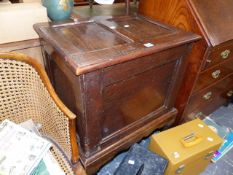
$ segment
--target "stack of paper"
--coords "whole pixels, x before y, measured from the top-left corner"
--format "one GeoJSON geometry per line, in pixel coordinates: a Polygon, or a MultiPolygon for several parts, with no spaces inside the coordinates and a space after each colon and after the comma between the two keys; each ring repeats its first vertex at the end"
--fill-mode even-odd
{"type": "Polygon", "coordinates": [[[0,125],[0,175],[37,175],[41,174],[52,175],[64,175],[64,173],[59,166],[56,161],[51,154],[49,150],[52,145],[50,142],[43,138],[38,135],[39,133],[34,124],[32,120],[22,123],[22,126],[16,124],[8,120],[4,120],[0,125]]]}
{"type": "Polygon", "coordinates": [[[215,153],[213,158],[212,159],[212,160],[214,163],[224,156],[225,154],[233,148],[233,132],[230,132],[226,138],[223,144],[217,152],[215,153]]]}
{"type": "Polygon", "coordinates": [[[233,133],[229,128],[222,126],[221,126],[214,122],[211,118],[207,117],[203,120],[216,134],[217,134],[222,138],[224,139],[224,143],[222,145],[219,149],[220,150],[216,151],[212,159],[212,163],[213,161],[214,163],[220,159],[222,157],[232,148],[233,148],[233,133]]]}

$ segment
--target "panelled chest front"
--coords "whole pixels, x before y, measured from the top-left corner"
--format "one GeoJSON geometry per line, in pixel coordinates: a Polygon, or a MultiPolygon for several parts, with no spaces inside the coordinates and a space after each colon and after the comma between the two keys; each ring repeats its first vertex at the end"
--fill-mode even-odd
{"type": "Polygon", "coordinates": [[[161,127],[174,121],[177,111],[173,108],[174,101],[185,64],[185,57],[190,48],[190,43],[198,39],[198,36],[171,28],[157,22],[138,17],[122,16],[124,17],[96,17],[92,19],[67,23],[57,24],[53,24],[45,23],[36,25],[35,28],[41,38],[46,67],[48,73],[57,93],[67,106],[78,116],[77,125],[77,131],[80,149],[80,157],[82,162],[89,173],[93,173],[102,165],[118,152],[126,148],[143,137],[149,134],[156,128],[161,127]]]}
{"type": "Polygon", "coordinates": [[[233,0],[152,0],[141,0],[140,3],[139,12],[144,15],[167,23],[181,28],[187,31],[191,31],[203,36],[203,39],[199,41],[195,44],[191,53],[183,82],[176,101],[176,106],[179,112],[181,118],[177,119],[177,123],[195,118],[202,118],[208,115],[222,105],[229,102],[233,95],[233,81],[232,77],[233,73],[233,0]]]}

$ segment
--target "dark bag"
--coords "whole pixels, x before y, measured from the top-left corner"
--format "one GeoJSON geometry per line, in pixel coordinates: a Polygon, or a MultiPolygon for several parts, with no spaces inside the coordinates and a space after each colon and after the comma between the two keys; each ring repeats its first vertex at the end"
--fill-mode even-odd
{"type": "Polygon", "coordinates": [[[167,166],[168,162],[167,160],[160,156],[155,154],[143,147],[137,144],[134,144],[130,149],[128,153],[119,166],[114,174],[115,175],[163,175],[167,166]]]}

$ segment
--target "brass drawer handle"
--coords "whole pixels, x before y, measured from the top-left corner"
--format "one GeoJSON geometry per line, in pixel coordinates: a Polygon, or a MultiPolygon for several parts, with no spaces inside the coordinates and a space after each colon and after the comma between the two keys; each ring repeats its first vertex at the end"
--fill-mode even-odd
{"type": "Polygon", "coordinates": [[[212,77],[215,79],[219,78],[219,77],[221,73],[221,71],[219,70],[217,70],[212,73],[212,77]]]}
{"type": "Polygon", "coordinates": [[[201,117],[205,116],[202,112],[198,112],[194,117],[195,119],[199,118],[203,118],[201,117]]]}
{"type": "Polygon", "coordinates": [[[203,94],[203,99],[208,100],[212,97],[212,92],[207,92],[204,96],[203,94]]]}
{"type": "Polygon", "coordinates": [[[228,97],[232,97],[233,95],[233,90],[230,90],[227,94],[228,97]]]}
{"type": "Polygon", "coordinates": [[[227,59],[229,56],[231,52],[230,50],[226,50],[222,52],[221,55],[222,60],[223,59],[227,59]]]}
{"type": "Polygon", "coordinates": [[[198,112],[196,113],[192,113],[188,115],[188,117],[191,121],[192,120],[199,118],[204,118],[205,116],[202,112],[198,112]]]}

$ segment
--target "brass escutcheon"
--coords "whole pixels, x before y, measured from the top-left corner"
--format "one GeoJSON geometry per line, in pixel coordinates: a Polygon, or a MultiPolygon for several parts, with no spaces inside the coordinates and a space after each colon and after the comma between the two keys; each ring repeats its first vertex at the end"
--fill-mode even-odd
{"type": "Polygon", "coordinates": [[[194,117],[195,118],[201,118],[205,115],[201,112],[198,112],[194,117]]]}
{"type": "Polygon", "coordinates": [[[226,50],[222,52],[221,55],[222,60],[223,59],[227,59],[228,58],[230,54],[230,50],[226,50]]]}
{"type": "Polygon", "coordinates": [[[233,95],[233,91],[231,89],[227,94],[228,97],[232,97],[233,95]]]}
{"type": "Polygon", "coordinates": [[[221,73],[221,71],[219,70],[217,70],[212,73],[212,77],[215,79],[219,78],[219,77],[221,73]]]}
{"type": "Polygon", "coordinates": [[[203,99],[208,100],[212,97],[212,92],[207,92],[204,96],[203,94],[203,99]]]}

